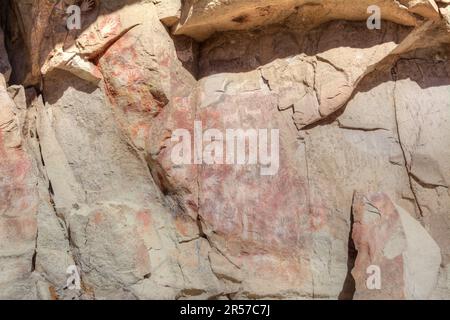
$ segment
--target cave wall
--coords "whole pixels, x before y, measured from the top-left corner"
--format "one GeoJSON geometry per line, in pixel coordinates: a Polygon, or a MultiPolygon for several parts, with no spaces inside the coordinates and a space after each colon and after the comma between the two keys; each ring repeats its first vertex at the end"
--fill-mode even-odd
{"type": "Polygon", "coordinates": [[[345,0],[309,1],[148,1],[126,0],[98,1],[83,10],[80,30],[67,30],[65,8],[76,1],[12,0],[1,4],[0,61],[0,298],[13,299],[237,299],[450,299],[450,116],[449,7],[446,1],[378,1],[383,19],[380,30],[370,30],[366,25],[368,0],[351,7],[345,0]],[[170,136],[178,129],[186,129],[194,136],[194,121],[201,121],[202,129],[279,129],[279,167],[274,175],[261,175],[261,166],[222,164],[177,165],[170,157],[177,144],[170,136]],[[382,287],[371,291],[366,284],[368,266],[380,266],[382,287]],[[76,265],[82,278],[80,288],[67,288],[67,269],[76,265]]]}

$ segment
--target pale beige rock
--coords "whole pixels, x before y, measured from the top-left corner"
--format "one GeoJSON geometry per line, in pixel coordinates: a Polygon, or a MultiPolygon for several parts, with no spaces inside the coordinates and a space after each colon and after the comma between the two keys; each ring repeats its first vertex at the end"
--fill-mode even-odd
{"type": "Polygon", "coordinates": [[[179,20],[181,16],[182,0],[154,0],[157,11],[158,16],[162,23],[169,27],[175,25],[179,20]]]}
{"type": "Polygon", "coordinates": [[[439,247],[418,221],[402,208],[393,204],[387,195],[379,193],[365,196],[361,194],[356,194],[354,200],[353,207],[354,223],[352,235],[358,254],[352,273],[356,281],[356,289],[355,298],[362,299],[429,299],[436,285],[441,259],[439,247]],[[380,277],[379,287],[375,289],[369,287],[367,279],[369,273],[380,277]],[[373,266],[378,267],[378,274],[372,270],[368,271],[373,266]]]}
{"type": "Polygon", "coordinates": [[[2,25],[7,25],[5,40],[7,51],[0,46],[0,298],[65,299],[341,299],[362,298],[365,278],[366,247],[377,253],[388,280],[379,298],[437,299],[450,298],[449,158],[449,42],[449,1],[378,1],[384,18],[381,30],[368,30],[366,23],[370,1],[330,0],[237,1],[121,0],[96,1],[94,6],[82,11],[82,30],[67,31],[65,8],[78,1],[16,0],[0,3],[2,25]],[[177,129],[186,129],[193,135],[193,121],[201,119],[203,129],[279,128],[280,163],[274,176],[261,176],[260,167],[249,165],[175,165],[170,155],[176,144],[170,136],[177,129]],[[385,194],[389,197],[379,209],[356,210],[353,195],[356,189],[366,195],[385,194]],[[66,269],[76,265],[81,275],[81,290],[68,290],[66,269]],[[356,232],[352,243],[352,210],[359,223],[374,229],[372,233],[356,232]],[[391,219],[380,223],[380,212],[391,219]]]}

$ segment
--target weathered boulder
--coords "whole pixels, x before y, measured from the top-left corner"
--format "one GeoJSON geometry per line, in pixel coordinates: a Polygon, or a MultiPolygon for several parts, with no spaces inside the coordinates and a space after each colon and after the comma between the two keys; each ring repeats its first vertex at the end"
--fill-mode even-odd
{"type": "Polygon", "coordinates": [[[418,221],[402,208],[394,204],[386,194],[378,193],[365,196],[361,194],[355,194],[353,206],[353,214],[354,220],[352,237],[358,254],[352,274],[355,278],[356,286],[355,299],[429,299],[437,283],[441,257],[439,247],[418,221]],[[378,287],[372,287],[370,275],[380,277],[378,287]]]}

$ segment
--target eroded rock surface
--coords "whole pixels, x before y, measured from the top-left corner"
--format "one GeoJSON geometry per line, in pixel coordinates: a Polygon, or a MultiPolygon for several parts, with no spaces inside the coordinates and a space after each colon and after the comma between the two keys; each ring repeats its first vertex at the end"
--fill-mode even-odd
{"type": "MultiPolygon", "coordinates": [[[[198,1],[187,1],[183,8],[180,21],[175,29],[175,33],[189,35],[199,39],[208,38],[213,32],[231,30],[244,30],[271,24],[284,23],[294,28],[313,28],[325,22],[336,20],[365,20],[368,15],[368,7],[375,4],[368,0],[359,1],[331,0],[318,1],[310,0],[244,0],[202,0],[198,1]]],[[[376,2],[383,12],[383,18],[401,24],[411,26],[418,25],[423,18],[439,19],[439,10],[435,0],[409,0],[397,1],[385,0],[376,2]]]]}
{"type": "Polygon", "coordinates": [[[448,1],[377,1],[383,19],[380,30],[367,28],[369,1],[338,0],[232,1],[127,0],[95,1],[88,6],[80,1],[12,0],[1,3],[0,71],[0,298],[65,299],[256,299],[265,298],[288,299],[450,299],[450,98],[450,12],[448,1]],[[174,164],[173,155],[179,143],[170,137],[180,128],[195,136],[195,120],[204,130],[251,129],[280,130],[267,141],[279,140],[279,163],[268,172],[268,166],[248,164],[174,164]],[[80,30],[68,30],[66,8],[72,4],[82,5],[80,30]],[[367,288],[367,268],[373,264],[381,269],[381,289],[367,288]],[[80,288],[69,288],[67,269],[74,265],[80,273],[80,288]]]}
{"type": "Polygon", "coordinates": [[[440,249],[436,243],[422,226],[406,211],[392,202],[386,194],[378,193],[366,196],[359,194],[355,194],[353,206],[354,223],[352,235],[358,254],[352,274],[356,282],[356,289],[355,298],[360,299],[428,299],[436,286],[441,259],[440,249]],[[372,265],[380,269],[373,272],[380,272],[380,279],[379,288],[375,289],[367,284],[367,272],[372,265]]]}

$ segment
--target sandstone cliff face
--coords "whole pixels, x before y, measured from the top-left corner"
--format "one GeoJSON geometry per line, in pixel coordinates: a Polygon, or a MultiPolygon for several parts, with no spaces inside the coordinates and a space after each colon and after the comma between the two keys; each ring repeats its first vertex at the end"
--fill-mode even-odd
{"type": "Polygon", "coordinates": [[[0,3],[0,299],[241,299],[450,299],[450,5],[448,0],[357,1],[343,0],[185,0],[102,0],[90,1],[10,0],[0,3]],[[274,174],[262,175],[263,165],[204,163],[188,165],[175,164],[172,156],[179,144],[170,137],[179,129],[187,129],[193,136],[200,121],[203,130],[253,129],[279,129],[279,165],[274,174]],[[81,6],[81,28],[68,31],[66,9],[73,4],[81,6]],[[381,29],[370,29],[366,22],[371,4],[381,9],[381,29]],[[75,265],[80,276],[80,287],[70,287],[67,271],[75,265]],[[371,288],[371,270],[379,274],[379,284],[371,288]]]}

